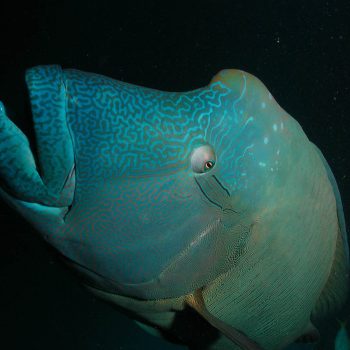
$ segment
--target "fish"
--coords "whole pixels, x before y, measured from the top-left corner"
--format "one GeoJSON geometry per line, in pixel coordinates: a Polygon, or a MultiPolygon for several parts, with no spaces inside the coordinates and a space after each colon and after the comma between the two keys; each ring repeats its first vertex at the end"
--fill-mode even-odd
{"type": "Polygon", "coordinates": [[[31,105],[36,143],[36,153],[31,149],[28,139],[8,116],[4,105],[0,103],[0,197],[27,220],[55,250],[91,293],[111,303],[151,333],[195,349],[280,350],[296,341],[318,341],[319,335],[315,323],[344,305],[348,291],[349,248],[341,197],[333,174],[321,151],[310,141],[297,121],[281,108],[263,83],[253,75],[238,69],[225,69],[216,74],[206,86],[188,92],[168,92],[125,83],[105,76],[73,69],[63,69],[58,65],[30,67],[25,74],[31,105]]]}

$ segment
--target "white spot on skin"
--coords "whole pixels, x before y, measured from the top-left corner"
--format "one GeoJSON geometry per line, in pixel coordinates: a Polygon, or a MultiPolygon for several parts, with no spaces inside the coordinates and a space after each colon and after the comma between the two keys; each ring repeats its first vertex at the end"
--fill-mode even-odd
{"type": "Polygon", "coordinates": [[[259,162],[259,165],[262,167],[266,167],[266,163],[262,162],[259,162]]]}
{"type": "Polygon", "coordinates": [[[276,131],[277,131],[277,127],[278,129],[277,124],[273,124],[273,130],[276,131]]]}
{"type": "Polygon", "coordinates": [[[266,108],[266,103],[264,102],[261,103],[261,108],[264,109],[266,108]]]}
{"type": "Polygon", "coordinates": [[[271,172],[273,172],[275,170],[272,168],[270,168],[271,172]]]}
{"type": "Polygon", "coordinates": [[[265,136],[264,140],[264,144],[268,144],[269,141],[267,136],[266,138],[265,136]]]}
{"type": "Polygon", "coordinates": [[[280,149],[277,150],[277,155],[281,154],[280,153],[280,149]]]}
{"type": "MultiPolygon", "coordinates": [[[[190,241],[190,246],[193,246],[199,244],[202,239],[205,239],[205,236],[212,232],[212,228],[210,224],[205,230],[201,232],[199,236],[191,242],[190,241]]],[[[217,220],[213,223],[215,224],[219,221],[217,220]]]]}

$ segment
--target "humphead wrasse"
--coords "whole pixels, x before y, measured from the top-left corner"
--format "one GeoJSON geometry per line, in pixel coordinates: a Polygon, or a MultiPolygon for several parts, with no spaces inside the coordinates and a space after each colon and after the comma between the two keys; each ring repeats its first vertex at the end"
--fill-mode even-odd
{"type": "Polygon", "coordinates": [[[26,77],[33,114],[37,151],[34,156],[26,137],[7,116],[4,105],[0,106],[0,173],[2,198],[26,218],[60,254],[65,262],[77,272],[85,285],[96,295],[115,304],[153,334],[161,335],[195,349],[281,349],[299,339],[315,342],[319,335],[314,323],[342,305],[347,293],[349,258],[347,237],[341,200],[335,179],[321,152],[308,139],[298,122],[279,106],[267,89],[256,77],[239,70],[222,70],[204,87],[190,92],[164,92],[120,82],[100,75],[73,70],[63,70],[58,66],[40,66],[27,70],[26,77]]]}

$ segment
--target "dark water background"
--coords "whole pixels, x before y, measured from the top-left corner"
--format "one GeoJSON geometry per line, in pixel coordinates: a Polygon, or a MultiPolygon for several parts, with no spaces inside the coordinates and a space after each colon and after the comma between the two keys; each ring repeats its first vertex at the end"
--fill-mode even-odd
{"type": "MultiPolygon", "coordinates": [[[[13,120],[32,138],[33,133],[24,78],[25,68],[40,64],[60,64],[65,68],[75,68],[107,75],[116,79],[162,90],[184,91],[206,85],[214,74],[224,68],[237,68],[248,71],[261,79],[284,109],[299,121],[309,138],[320,147],[333,170],[342,194],[346,220],[350,226],[350,29],[350,1],[185,1],[56,1],[48,0],[22,3],[0,4],[0,98],[8,109],[13,120]]],[[[183,349],[146,334],[130,320],[86,292],[64,268],[27,223],[4,204],[0,202],[0,325],[1,343],[8,344],[3,349],[25,349],[30,350],[55,349],[114,349],[183,349]]],[[[321,331],[325,341],[322,349],[333,349],[333,338],[338,325],[334,322],[321,331]]],[[[350,313],[345,308],[343,317],[350,313]]]]}

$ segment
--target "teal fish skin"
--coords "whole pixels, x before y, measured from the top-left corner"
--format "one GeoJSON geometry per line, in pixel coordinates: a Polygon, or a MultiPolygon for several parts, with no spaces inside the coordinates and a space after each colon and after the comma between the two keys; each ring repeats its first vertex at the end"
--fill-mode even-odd
{"type": "MultiPolygon", "coordinates": [[[[0,109],[0,160],[1,196],[27,219],[82,277],[85,283],[107,293],[143,300],[182,298],[200,287],[206,307],[215,317],[243,331],[266,349],[278,349],[294,341],[306,329],[315,306],[329,278],[336,255],[336,242],[340,231],[345,257],[348,251],[344,219],[339,219],[341,202],[320,154],[304,133],[300,125],[280,107],[262,83],[249,73],[237,70],[224,70],[217,74],[207,86],[190,92],[164,92],[120,82],[100,75],[73,70],[63,70],[58,66],[38,66],[27,71],[26,78],[31,100],[38,153],[38,164],[34,160],[26,136],[8,119],[4,105],[0,109]]],[[[222,338],[216,347],[230,348],[222,338]]],[[[148,321],[159,326],[150,315],[148,321]]]]}

